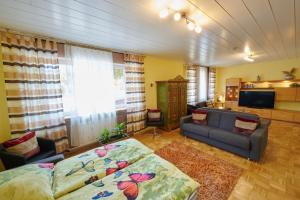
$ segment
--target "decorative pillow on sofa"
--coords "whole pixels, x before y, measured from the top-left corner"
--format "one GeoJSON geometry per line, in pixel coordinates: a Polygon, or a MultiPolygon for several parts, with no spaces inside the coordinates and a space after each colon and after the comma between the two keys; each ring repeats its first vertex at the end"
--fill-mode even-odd
{"type": "Polygon", "coordinates": [[[193,110],[192,113],[192,117],[193,123],[201,125],[207,125],[207,111],[203,110],[193,110]]]}
{"type": "Polygon", "coordinates": [[[237,133],[249,136],[250,135],[255,131],[259,123],[259,121],[257,120],[248,119],[240,117],[237,116],[235,122],[234,132],[237,133]]]}
{"type": "Polygon", "coordinates": [[[161,111],[158,109],[148,109],[148,114],[147,112],[148,117],[148,121],[160,121],[161,115],[161,111]]]}
{"type": "Polygon", "coordinates": [[[40,148],[39,148],[35,132],[30,132],[19,138],[12,139],[7,141],[2,144],[6,151],[14,153],[16,153],[24,155],[24,157],[28,158],[33,156],[39,153],[40,152],[40,148]]]}

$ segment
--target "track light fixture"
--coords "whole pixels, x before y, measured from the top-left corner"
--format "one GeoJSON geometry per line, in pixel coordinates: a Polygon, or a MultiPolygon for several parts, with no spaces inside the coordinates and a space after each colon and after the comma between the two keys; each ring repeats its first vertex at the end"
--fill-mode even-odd
{"type": "Polygon", "coordinates": [[[174,21],[181,21],[179,20],[184,19],[187,25],[187,28],[191,31],[195,31],[197,33],[201,33],[202,29],[203,28],[192,19],[188,17],[186,13],[173,10],[170,8],[163,8],[159,13],[160,18],[167,18],[170,13],[170,11],[175,13],[174,14],[173,17],[174,21]]]}
{"type": "Polygon", "coordinates": [[[175,21],[179,21],[181,19],[182,15],[180,12],[176,12],[174,15],[174,17],[173,17],[175,21]]]}
{"type": "Polygon", "coordinates": [[[186,20],[187,26],[190,31],[193,31],[195,27],[195,25],[192,21],[186,20]]]}
{"type": "Polygon", "coordinates": [[[244,53],[246,54],[244,58],[244,60],[245,60],[249,62],[254,62],[253,55],[253,51],[252,53],[249,47],[250,46],[246,46],[244,49],[244,53]]]}
{"type": "Polygon", "coordinates": [[[195,28],[195,32],[197,33],[201,33],[202,29],[198,24],[195,28]]]}
{"type": "Polygon", "coordinates": [[[168,9],[165,9],[161,10],[159,14],[160,18],[166,18],[169,14],[169,10],[168,9]]]}

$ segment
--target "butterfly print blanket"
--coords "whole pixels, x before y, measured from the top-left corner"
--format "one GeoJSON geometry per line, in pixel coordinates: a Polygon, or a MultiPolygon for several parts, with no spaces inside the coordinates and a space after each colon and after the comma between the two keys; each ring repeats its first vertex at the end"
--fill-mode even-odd
{"type": "Polygon", "coordinates": [[[182,172],[172,164],[165,160],[154,154],[151,154],[130,165],[95,182],[62,197],[58,200],[97,199],[124,200],[148,199],[155,200],[155,199],[159,200],[164,199],[164,200],[179,199],[188,199],[192,193],[196,191],[199,186],[199,184],[182,172]],[[114,175],[119,172],[121,172],[119,176],[114,175]]]}

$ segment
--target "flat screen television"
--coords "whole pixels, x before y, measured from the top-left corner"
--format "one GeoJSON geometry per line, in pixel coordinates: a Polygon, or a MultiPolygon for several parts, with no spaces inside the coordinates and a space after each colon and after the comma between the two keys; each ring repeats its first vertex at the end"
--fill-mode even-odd
{"type": "Polygon", "coordinates": [[[243,106],[257,108],[274,108],[275,92],[273,91],[240,91],[239,94],[239,106],[243,106]]]}

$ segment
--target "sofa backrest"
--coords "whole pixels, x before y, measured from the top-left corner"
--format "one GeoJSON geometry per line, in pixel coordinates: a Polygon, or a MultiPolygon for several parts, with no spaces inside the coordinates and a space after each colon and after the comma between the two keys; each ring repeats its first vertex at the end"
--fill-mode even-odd
{"type": "Polygon", "coordinates": [[[212,127],[219,128],[230,131],[232,131],[235,125],[235,120],[237,116],[242,117],[248,119],[255,120],[259,120],[259,118],[257,115],[253,114],[238,112],[226,110],[214,109],[206,108],[204,108],[202,109],[208,111],[208,115],[207,118],[208,122],[208,126],[212,127]]]}

